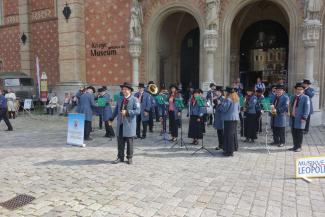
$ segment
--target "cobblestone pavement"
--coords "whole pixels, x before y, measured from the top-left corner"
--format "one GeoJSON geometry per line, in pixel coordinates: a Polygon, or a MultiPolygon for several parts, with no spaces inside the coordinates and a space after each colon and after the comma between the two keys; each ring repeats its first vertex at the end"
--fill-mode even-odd
{"type": "Polygon", "coordinates": [[[134,165],[120,164],[114,165],[110,162],[116,158],[116,142],[103,138],[104,132],[96,128],[93,134],[94,140],[88,143],[86,148],[73,147],[66,145],[66,120],[62,117],[53,117],[41,116],[32,118],[25,115],[13,121],[15,132],[4,132],[4,122],[0,126],[0,202],[6,201],[18,194],[28,194],[37,198],[30,204],[13,212],[0,207],[0,216],[120,216],[124,217],[139,216],[184,216],[193,217],[234,216],[243,217],[247,216],[290,217],[325,217],[325,179],[313,179],[312,183],[294,179],[294,161],[297,157],[325,155],[325,127],[312,128],[311,133],[305,137],[302,153],[295,153],[285,150],[292,145],[291,134],[287,133],[287,146],[283,148],[271,147],[271,155],[267,153],[262,143],[264,136],[255,145],[241,142],[239,150],[232,159],[222,157],[221,152],[213,150],[217,142],[215,131],[209,127],[205,142],[215,156],[202,152],[194,156],[190,155],[197,147],[190,146],[188,151],[179,148],[170,149],[171,144],[160,142],[159,127],[145,140],[136,140],[134,165]]]}

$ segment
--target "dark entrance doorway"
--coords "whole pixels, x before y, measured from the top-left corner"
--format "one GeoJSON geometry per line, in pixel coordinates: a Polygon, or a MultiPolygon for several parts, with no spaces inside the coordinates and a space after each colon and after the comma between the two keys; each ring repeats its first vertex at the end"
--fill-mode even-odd
{"type": "Polygon", "coordinates": [[[182,41],[181,47],[180,72],[181,82],[184,88],[187,88],[191,82],[193,88],[199,88],[199,70],[200,62],[199,64],[200,54],[200,32],[199,28],[196,28],[187,33],[182,41]]]}
{"type": "Polygon", "coordinates": [[[270,20],[264,20],[255,23],[248,27],[242,36],[240,43],[240,68],[241,80],[244,84],[245,87],[251,86],[255,84],[258,77],[259,77],[267,84],[276,83],[279,79],[283,79],[286,83],[288,79],[288,52],[289,54],[288,46],[289,42],[288,35],[286,31],[281,24],[270,20]]]}

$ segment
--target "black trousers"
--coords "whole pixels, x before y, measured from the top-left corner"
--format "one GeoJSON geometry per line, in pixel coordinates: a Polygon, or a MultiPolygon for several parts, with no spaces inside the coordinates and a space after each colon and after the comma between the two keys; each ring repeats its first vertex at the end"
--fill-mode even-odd
{"type": "Polygon", "coordinates": [[[208,124],[211,125],[213,124],[213,114],[209,114],[208,116],[208,120],[209,120],[208,124]]]}
{"type": "Polygon", "coordinates": [[[102,129],[103,125],[103,116],[101,115],[99,115],[99,128],[102,129]]]}
{"type": "Polygon", "coordinates": [[[160,120],[159,109],[157,105],[156,107],[154,107],[155,112],[155,116],[156,122],[160,122],[160,120]]]}
{"type": "Polygon", "coordinates": [[[123,137],[123,125],[120,125],[119,132],[119,134],[117,138],[118,146],[118,155],[117,157],[122,160],[124,160],[125,154],[125,144],[127,147],[127,152],[126,150],[127,159],[132,159],[133,157],[133,137],[123,137]]]}
{"type": "MultiPolygon", "coordinates": [[[[293,140],[294,149],[297,149],[302,147],[303,137],[303,133],[304,129],[297,129],[293,127],[291,129],[293,140]]],[[[294,123],[294,118],[292,118],[292,123],[294,123]]]]}
{"type": "Polygon", "coordinates": [[[275,144],[285,144],[285,127],[273,127],[273,139],[275,144]]]}
{"type": "Polygon", "coordinates": [[[238,150],[238,146],[237,131],[237,121],[224,121],[224,136],[223,149],[225,153],[229,153],[230,154],[238,150]]]}
{"type": "Polygon", "coordinates": [[[261,112],[259,112],[255,115],[257,116],[256,122],[257,120],[256,127],[256,132],[262,132],[262,116],[261,112]]]}
{"type": "Polygon", "coordinates": [[[7,114],[7,110],[5,109],[0,109],[0,123],[3,119],[8,129],[9,130],[13,130],[13,128],[8,118],[7,114]]]}
{"type": "Polygon", "coordinates": [[[105,128],[106,132],[105,136],[110,138],[115,137],[115,135],[113,127],[109,125],[109,121],[105,121],[104,124],[105,122],[105,128]]]}
{"type": "Polygon", "coordinates": [[[240,136],[243,137],[244,137],[244,119],[242,113],[242,112],[239,113],[240,125],[240,136]]]}
{"type": "Polygon", "coordinates": [[[53,115],[54,113],[54,108],[47,108],[47,114],[49,114],[53,115]]]}
{"type": "Polygon", "coordinates": [[[154,121],[154,111],[152,108],[149,113],[149,122],[148,123],[149,127],[149,131],[152,132],[153,131],[154,121]]]}
{"type": "Polygon", "coordinates": [[[223,143],[224,137],[223,133],[224,135],[224,130],[222,129],[218,129],[217,132],[218,137],[219,147],[221,150],[223,147],[223,143]]]}
{"type": "Polygon", "coordinates": [[[178,132],[179,124],[180,124],[179,120],[176,120],[174,113],[174,111],[169,111],[169,129],[171,133],[171,135],[173,138],[177,138],[178,136],[178,132]]]}
{"type": "Polygon", "coordinates": [[[136,133],[137,137],[141,137],[141,122],[142,124],[142,128],[143,126],[142,133],[142,137],[146,137],[147,131],[147,129],[149,121],[142,122],[141,119],[141,115],[137,115],[136,123],[137,121],[136,129],[136,133]]]}
{"type": "Polygon", "coordinates": [[[84,130],[84,139],[88,139],[90,137],[90,133],[92,129],[91,123],[93,122],[89,121],[85,121],[84,130]]]}
{"type": "Polygon", "coordinates": [[[310,121],[311,115],[309,115],[306,121],[305,130],[306,133],[310,132],[309,131],[310,121]]]}

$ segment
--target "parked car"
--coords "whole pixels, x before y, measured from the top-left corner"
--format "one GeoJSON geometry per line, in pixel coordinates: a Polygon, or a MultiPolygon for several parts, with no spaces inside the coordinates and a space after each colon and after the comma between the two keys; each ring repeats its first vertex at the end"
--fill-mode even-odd
{"type": "Polygon", "coordinates": [[[33,101],[37,101],[36,90],[35,86],[34,85],[34,80],[29,76],[21,72],[3,72],[1,73],[0,74],[0,88],[5,90],[12,89],[15,93],[17,98],[21,104],[22,106],[25,99],[32,99],[33,101]]]}

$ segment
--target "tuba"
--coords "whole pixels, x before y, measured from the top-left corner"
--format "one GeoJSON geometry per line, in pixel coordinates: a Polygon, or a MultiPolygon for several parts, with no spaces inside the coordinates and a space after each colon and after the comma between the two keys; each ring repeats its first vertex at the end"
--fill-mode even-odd
{"type": "Polygon", "coordinates": [[[154,84],[150,84],[148,87],[148,92],[152,95],[157,95],[158,93],[158,87],[154,84]]]}

